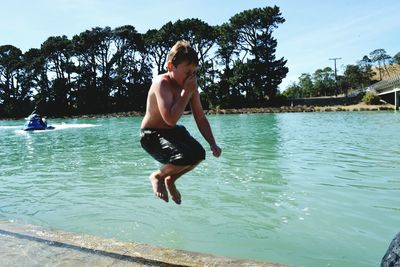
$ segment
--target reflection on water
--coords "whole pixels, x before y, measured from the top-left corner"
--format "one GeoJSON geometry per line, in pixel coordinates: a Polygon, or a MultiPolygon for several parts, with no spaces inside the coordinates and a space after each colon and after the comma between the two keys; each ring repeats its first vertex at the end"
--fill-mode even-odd
{"type": "MultiPolygon", "coordinates": [[[[214,159],[208,151],[207,159],[177,182],[183,196],[183,205],[178,207],[172,203],[165,204],[154,197],[147,176],[159,165],[140,148],[138,133],[141,118],[78,119],[67,121],[51,121],[56,130],[27,133],[20,130],[20,122],[0,121],[0,185],[0,219],[15,220],[73,232],[80,232],[129,241],[237,257],[307,266],[377,266],[391,239],[397,231],[400,212],[399,190],[400,142],[395,137],[400,131],[400,117],[398,113],[384,112],[224,115],[209,116],[217,140],[223,149],[222,158],[214,159]]],[[[184,117],[183,122],[192,134],[207,148],[191,117],[184,117]]]]}

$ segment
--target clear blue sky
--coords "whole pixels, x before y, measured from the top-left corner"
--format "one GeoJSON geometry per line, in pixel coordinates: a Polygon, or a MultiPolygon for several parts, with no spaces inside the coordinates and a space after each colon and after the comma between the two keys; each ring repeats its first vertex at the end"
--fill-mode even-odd
{"type": "Polygon", "coordinates": [[[357,63],[362,57],[379,48],[383,48],[391,57],[400,51],[400,0],[362,0],[337,0],[329,1],[303,0],[273,0],[269,1],[251,0],[153,0],[39,0],[32,1],[24,0],[0,0],[1,13],[0,20],[0,45],[11,44],[19,48],[24,52],[31,48],[38,48],[48,37],[65,35],[69,38],[91,28],[109,26],[113,28],[124,25],[133,25],[140,33],[144,33],[149,29],[158,29],[169,21],[173,22],[179,19],[198,18],[212,25],[219,25],[228,21],[231,16],[247,9],[276,5],[281,8],[282,15],[286,20],[273,34],[278,41],[277,56],[288,60],[289,73],[281,85],[281,89],[285,89],[291,82],[296,81],[302,73],[313,73],[317,68],[333,67],[333,62],[329,58],[340,57],[337,63],[339,73],[344,72],[344,66],[357,63]]]}

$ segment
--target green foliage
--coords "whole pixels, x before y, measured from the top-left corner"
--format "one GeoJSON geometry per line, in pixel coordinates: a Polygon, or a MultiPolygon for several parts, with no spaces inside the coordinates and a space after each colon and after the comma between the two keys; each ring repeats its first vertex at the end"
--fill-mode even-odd
{"type": "Polygon", "coordinates": [[[241,50],[245,53],[249,53],[251,57],[246,62],[242,61],[245,66],[239,64],[235,65],[240,68],[237,72],[247,78],[248,81],[243,81],[244,85],[243,88],[246,98],[246,104],[253,106],[264,105],[270,100],[276,96],[279,85],[288,72],[288,68],[285,66],[287,61],[284,58],[276,59],[275,54],[277,45],[277,41],[272,35],[273,30],[286,21],[281,15],[279,7],[275,6],[273,7],[257,8],[244,11],[234,16],[230,20],[231,28],[236,32],[237,42],[237,48],[241,50]]]}
{"type": "Polygon", "coordinates": [[[367,91],[363,97],[362,100],[365,104],[371,105],[375,105],[380,104],[380,97],[376,94],[372,92],[368,91],[367,91]]]}
{"type": "Polygon", "coordinates": [[[317,69],[311,77],[310,74],[302,74],[299,78],[299,83],[294,83],[287,87],[283,94],[290,98],[300,98],[322,96],[329,96],[341,94],[347,94],[349,90],[363,89],[373,83],[372,77],[374,77],[375,73],[372,68],[374,64],[379,72],[381,78],[385,70],[388,74],[388,68],[387,64],[391,64],[400,59],[400,52],[392,58],[386,54],[385,49],[376,49],[370,53],[371,60],[366,54],[356,65],[346,65],[343,75],[337,75],[337,82],[335,78],[334,72],[331,68],[327,67],[323,69],[317,69]],[[399,59],[395,59],[397,55],[399,59]]]}
{"type": "Polygon", "coordinates": [[[292,84],[288,86],[284,92],[281,94],[290,99],[294,99],[301,98],[302,96],[301,91],[301,87],[295,82],[292,83],[292,84]]]}
{"type": "Polygon", "coordinates": [[[313,76],[314,86],[317,96],[328,96],[337,94],[336,87],[335,74],[333,70],[329,67],[327,67],[323,69],[318,69],[314,72],[313,76]]]}
{"type": "Polygon", "coordinates": [[[69,39],[65,36],[52,36],[43,42],[40,49],[31,49],[23,54],[18,48],[11,46],[0,46],[0,117],[11,117],[31,109],[36,106],[47,115],[62,115],[113,112],[131,110],[145,111],[146,97],[152,80],[153,70],[164,74],[168,51],[177,40],[184,39],[188,40],[199,55],[198,82],[202,90],[201,99],[205,107],[235,108],[259,106],[281,102],[285,97],[278,95],[278,86],[288,71],[285,58],[275,58],[276,47],[278,43],[272,34],[274,29],[286,20],[281,16],[279,8],[275,6],[247,10],[233,16],[228,22],[218,26],[211,26],[198,19],[186,19],[167,23],[158,30],[152,29],[143,34],[138,33],[133,26],[127,25],[112,29],[108,27],[96,27],[78,34],[69,39]]]}

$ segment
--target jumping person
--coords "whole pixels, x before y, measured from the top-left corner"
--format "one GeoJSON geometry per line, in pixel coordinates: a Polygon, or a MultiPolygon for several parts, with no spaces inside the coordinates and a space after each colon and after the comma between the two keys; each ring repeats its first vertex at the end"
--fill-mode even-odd
{"type": "Polygon", "coordinates": [[[167,60],[167,73],[157,76],[153,82],[148,92],[145,115],[141,124],[140,139],[141,144],[145,151],[158,161],[165,165],[152,173],[149,178],[155,195],[168,203],[168,192],[175,203],[181,204],[181,195],[175,184],[176,180],[184,174],[196,167],[205,157],[205,151],[200,143],[191,136],[184,126],[177,124],[189,103],[195,120],[200,132],[208,143],[214,156],[219,157],[221,153],[221,149],[216,143],[209,123],[204,113],[199,94],[196,74],[198,63],[197,52],[191,47],[187,41],[178,41],[169,52],[167,60]]]}

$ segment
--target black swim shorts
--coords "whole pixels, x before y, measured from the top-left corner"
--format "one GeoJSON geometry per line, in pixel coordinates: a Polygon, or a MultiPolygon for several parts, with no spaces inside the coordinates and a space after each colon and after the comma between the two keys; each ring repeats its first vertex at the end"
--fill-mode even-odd
{"type": "Polygon", "coordinates": [[[145,151],[158,161],[164,164],[170,163],[176,165],[194,165],[205,159],[205,151],[201,144],[191,136],[184,126],[179,125],[169,129],[163,129],[145,128],[140,130],[140,135],[141,137],[140,142],[145,151]]]}

